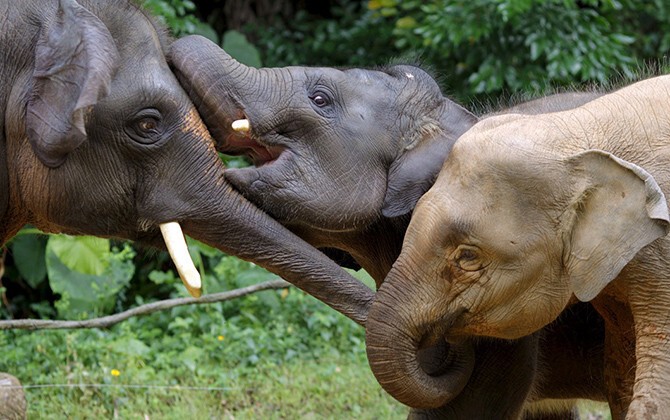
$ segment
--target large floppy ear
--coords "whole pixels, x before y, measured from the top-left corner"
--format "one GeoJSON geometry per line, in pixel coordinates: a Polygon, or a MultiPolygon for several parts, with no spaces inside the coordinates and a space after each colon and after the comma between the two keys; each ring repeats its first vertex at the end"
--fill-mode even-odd
{"type": "Polygon", "coordinates": [[[457,138],[477,122],[477,118],[471,113],[459,105],[446,98],[443,110],[437,122],[421,118],[416,123],[416,135],[391,164],[388,175],[387,188],[381,213],[386,217],[398,217],[412,212],[417,202],[426,191],[433,185],[441,168],[457,138]]]}
{"type": "Polygon", "coordinates": [[[38,158],[48,167],[57,167],[64,162],[68,154],[82,143],[86,138],[85,122],[88,114],[100,98],[107,94],[118,59],[118,53],[112,37],[107,28],[97,17],[73,0],[61,0],[54,20],[43,24],[35,50],[35,66],[33,76],[33,86],[28,103],[26,117],[26,127],[28,138],[38,158]]]}
{"type": "Polygon", "coordinates": [[[590,301],[611,281],[615,278],[643,247],[668,233],[670,220],[665,196],[652,176],[639,166],[620,159],[613,155],[599,150],[590,150],[571,157],[568,162],[576,176],[572,184],[578,186],[576,197],[571,207],[564,215],[569,220],[564,241],[564,262],[573,292],[582,301],[590,301]]]}

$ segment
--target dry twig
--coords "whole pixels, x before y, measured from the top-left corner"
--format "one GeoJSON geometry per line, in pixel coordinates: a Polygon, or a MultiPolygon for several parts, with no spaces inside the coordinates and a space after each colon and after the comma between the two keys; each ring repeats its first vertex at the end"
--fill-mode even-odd
{"type": "Polygon", "coordinates": [[[0,330],[15,329],[27,329],[31,330],[42,329],[64,329],[87,328],[106,328],[134,316],[144,315],[180,306],[192,304],[206,304],[229,300],[264,290],[288,288],[291,284],[283,280],[272,280],[246,287],[224,292],[207,295],[197,298],[187,297],[164,300],[142,305],[116,314],[87,320],[68,321],[56,320],[21,319],[0,321],[0,330]]]}

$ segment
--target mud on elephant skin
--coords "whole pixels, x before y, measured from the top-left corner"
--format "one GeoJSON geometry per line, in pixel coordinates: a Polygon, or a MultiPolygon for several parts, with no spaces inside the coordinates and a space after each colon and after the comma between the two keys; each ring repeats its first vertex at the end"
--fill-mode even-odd
{"type": "MultiPolygon", "coordinates": [[[[189,37],[176,41],[171,50],[172,65],[214,136],[220,151],[250,156],[258,167],[230,170],[226,176],[245,195],[314,246],[340,250],[338,257],[349,255],[381,284],[399,254],[412,209],[419,198],[432,184],[455,140],[479,120],[472,113],[445,97],[432,77],[415,66],[396,66],[377,70],[317,68],[252,69],[237,63],[214,44],[199,37],[189,37]],[[241,132],[231,128],[235,120],[246,120],[241,132]]],[[[422,413],[435,416],[447,413],[454,418],[518,413],[532,387],[539,398],[601,398],[602,368],[598,357],[599,343],[587,343],[595,347],[592,357],[573,370],[584,374],[567,382],[562,375],[562,363],[575,364],[577,359],[549,357],[554,350],[573,355],[578,349],[567,351],[560,346],[566,340],[579,349],[583,329],[571,328],[579,320],[568,313],[560,323],[568,326],[511,343],[481,341],[477,345],[474,372],[468,376],[468,366],[447,386],[453,390],[454,398],[441,412],[422,413]],[[500,395],[499,404],[480,404],[481,395],[493,393],[500,395]],[[548,360],[546,371],[536,379],[536,359],[548,360]],[[502,383],[516,385],[500,387],[502,383]]],[[[516,110],[525,113],[557,111],[581,104],[599,95],[588,93],[555,96],[516,110]]],[[[442,351],[444,345],[422,351],[423,367],[433,372],[445,369],[442,351]]],[[[460,363],[456,352],[448,352],[447,365],[460,363]]],[[[603,329],[596,318],[595,329],[603,329]]]]}
{"type": "Polygon", "coordinates": [[[368,355],[372,371],[392,395],[403,391],[400,382],[435,391],[439,378],[431,377],[412,367],[412,354],[427,335],[436,333],[457,339],[474,336],[514,339],[537,331],[557,317],[574,298],[591,302],[605,321],[605,385],[613,419],[670,418],[670,275],[670,223],[666,197],[670,190],[670,126],[666,117],[670,112],[670,76],[661,76],[636,83],[571,110],[538,116],[504,115],[482,121],[462,136],[455,145],[433,187],[419,201],[407,231],[401,254],[377,294],[367,320],[368,355]]]}
{"type": "MultiPolygon", "coordinates": [[[[0,0],[0,75],[0,103],[2,107],[0,139],[0,244],[5,242],[28,222],[45,231],[126,238],[162,247],[159,225],[179,222],[187,234],[236,256],[258,263],[318,297],[335,296],[329,303],[361,324],[373,293],[327,258],[243,198],[227,182],[212,139],[194,107],[167,64],[164,53],[170,43],[164,31],[133,2],[94,0],[74,0],[17,2],[0,0]]],[[[182,235],[177,231],[178,242],[185,248],[182,235]]]]}

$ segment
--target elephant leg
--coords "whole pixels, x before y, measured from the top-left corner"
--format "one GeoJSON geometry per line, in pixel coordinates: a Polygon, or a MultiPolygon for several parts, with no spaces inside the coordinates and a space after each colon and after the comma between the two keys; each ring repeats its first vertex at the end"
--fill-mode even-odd
{"type": "Polygon", "coordinates": [[[604,362],[604,385],[611,414],[613,420],[625,418],[633,393],[633,386],[635,378],[636,359],[635,354],[635,339],[628,333],[634,330],[634,323],[630,308],[627,302],[621,300],[612,295],[604,294],[591,302],[604,319],[605,325],[604,362]]]}
{"type": "Polygon", "coordinates": [[[633,397],[626,418],[631,419],[670,419],[670,386],[668,382],[670,378],[670,311],[668,307],[670,300],[670,289],[667,284],[670,279],[656,278],[646,278],[642,280],[635,280],[629,290],[629,300],[635,323],[635,350],[636,358],[635,383],[633,389],[633,397]]]}
{"type": "Polygon", "coordinates": [[[532,394],[535,400],[540,401],[548,399],[553,400],[589,399],[606,402],[603,373],[605,328],[603,319],[591,304],[578,302],[566,308],[557,320],[543,329],[539,345],[538,379],[532,394]]]}
{"type": "Polygon", "coordinates": [[[483,418],[515,419],[520,417],[526,400],[535,380],[539,338],[536,334],[518,340],[510,341],[483,339],[475,344],[476,362],[471,378],[463,391],[453,400],[438,409],[411,409],[408,419],[470,419],[483,418]]]}
{"type": "Polygon", "coordinates": [[[579,411],[574,400],[554,400],[550,402],[542,401],[531,404],[525,409],[522,419],[525,420],[579,420],[580,416],[579,411]]]}

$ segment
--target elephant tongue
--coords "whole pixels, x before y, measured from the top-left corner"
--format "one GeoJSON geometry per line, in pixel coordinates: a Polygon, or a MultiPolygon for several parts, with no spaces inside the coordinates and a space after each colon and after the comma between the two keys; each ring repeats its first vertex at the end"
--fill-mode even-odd
{"type": "Polygon", "coordinates": [[[201,280],[200,275],[191,258],[179,223],[174,222],[160,224],[159,226],[167,248],[169,253],[186,288],[191,295],[196,298],[201,296],[201,280]]]}

